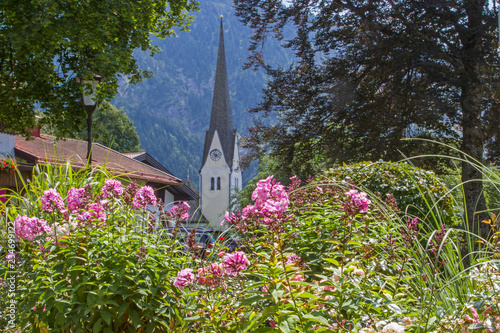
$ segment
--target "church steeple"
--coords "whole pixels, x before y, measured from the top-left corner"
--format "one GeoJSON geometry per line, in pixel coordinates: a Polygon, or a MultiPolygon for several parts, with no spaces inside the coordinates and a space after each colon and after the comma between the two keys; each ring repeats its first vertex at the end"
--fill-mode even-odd
{"type": "Polygon", "coordinates": [[[211,143],[216,130],[217,131],[227,165],[232,169],[235,133],[233,126],[232,113],[231,109],[229,89],[225,53],[222,14],[221,16],[220,30],[215,81],[212,106],[209,130],[207,131],[206,135],[202,166],[204,165],[208,157],[211,143]]]}
{"type": "Polygon", "coordinates": [[[200,171],[200,205],[203,215],[210,221],[209,226],[220,229],[220,222],[229,206],[231,196],[234,191],[242,189],[242,176],[239,164],[239,147],[236,132],[233,126],[225,52],[222,16],[221,17],[220,30],[215,81],[209,129],[206,133],[202,163],[200,171]]]}

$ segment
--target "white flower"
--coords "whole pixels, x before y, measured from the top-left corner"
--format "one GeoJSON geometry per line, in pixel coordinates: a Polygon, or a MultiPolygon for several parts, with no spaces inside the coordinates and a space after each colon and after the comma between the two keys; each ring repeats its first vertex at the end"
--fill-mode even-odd
{"type": "Polygon", "coordinates": [[[397,323],[392,322],[383,327],[382,333],[404,333],[405,327],[400,325],[397,323]]]}
{"type": "Polygon", "coordinates": [[[356,268],[355,270],[354,268],[353,274],[363,277],[365,274],[365,273],[362,269],[356,268]]]}

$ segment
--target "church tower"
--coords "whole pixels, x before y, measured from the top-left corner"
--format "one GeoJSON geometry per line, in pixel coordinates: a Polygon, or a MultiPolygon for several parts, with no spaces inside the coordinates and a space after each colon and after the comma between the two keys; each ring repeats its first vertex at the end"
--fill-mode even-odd
{"type": "Polygon", "coordinates": [[[216,72],[209,130],[206,132],[202,164],[200,171],[200,192],[202,213],[209,221],[209,227],[220,227],[220,224],[229,205],[231,195],[235,189],[242,190],[242,177],[239,162],[238,142],[236,132],[233,125],[225,55],[222,15],[221,20],[216,72]]]}

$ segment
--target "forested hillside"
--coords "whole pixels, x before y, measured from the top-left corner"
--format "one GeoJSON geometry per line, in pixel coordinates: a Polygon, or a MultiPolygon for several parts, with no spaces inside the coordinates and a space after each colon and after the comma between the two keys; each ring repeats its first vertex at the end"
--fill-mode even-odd
{"type": "MultiPolygon", "coordinates": [[[[156,158],[177,176],[186,179],[189,170],[190,180],[197,184],[202,155],[204,136],[209,124],[211,108],[221,14],[223,14],[225,43],[234,125],[240,135],[244,135],[252,117],[246,110],[255,106],[261,98],[261,91],[266,81],[264,73],[241,69],[246,58],[250,30],[243,26],[234,15],[234,11],[229,2],[222,4],[207,0],[200,0],[201,11],[194,14],[196,19],[192,24],[190,32],[179,32],[178,38],[154,41],[163,50],[160,54],[150,58],[149,53],[136,53],[141,68],[152,72],[155,76],[136,85],[128,84],[125,78],[121,83],[119,92],[112,102],[119,108],[123,107],[127,114],[133,121],[141,142],[141,147],[156,158]]],[[[288,63],[286,53],[275,44],[267,45],[269,56],[273,62],[288,63]]],[[[248,171],[244,176],[244,182],[248,181],[252,174],[248,171]]]]}

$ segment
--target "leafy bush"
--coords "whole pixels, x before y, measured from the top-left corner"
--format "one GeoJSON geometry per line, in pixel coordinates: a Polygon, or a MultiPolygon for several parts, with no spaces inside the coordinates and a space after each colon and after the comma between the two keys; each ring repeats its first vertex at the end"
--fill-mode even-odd
{"type": "Polygon", "coordinates": [[[37,169],[32,181],[26,185],[22,195],[14,194],[4,206],[3,225],[0,242],[5,250],[0,259],[0,297],[2,312],[0,327],[20,329],[24,332],[159,332],[184,331],[185,322],[179,314],[182,305],[177,296],[178,290],[171,284],[178,268],[200,260],[196,254],[198,250],[195,243],[180,244],[174,235],[157,231],[156,225],[160,214],[170,219],[176,224],[175,233],[181,222],[187,218],[188,205],[174,206],[170,212],[163,211],[149,187],[137,188],[134,182],[124,188],[119,180],[100,170],[74,172],[69,165],[61,167],[49,167],[43,170],[37,169]],[[15,304],[15,320],[11,322],[9,315],[13,310],[3,305],[15,304]],[[147,208],[158,206],[160,213],[154,213],[147,208]],[[10,285],[15,285],[15,293],[9,293],[10,285]]]}
{"type": "Polygon", "coordinates": [[[347,184],[321,179],[309,182],[304,187],[296,177],[287,189],[270,178],[259,181],[252,197],[255,203],[244,208],[240,213],[226,213],[226,220],[244,239],[243,246],[246,265],[235,275],[223,274],[227,263],[225,255],[208,280],[199,280],[207,269],[199,266],[178,272],[182,279],[183,299],[193,310],[193,316],[186,319],[193,322],[189,332],[384,332],[421,332],[494,331],[500,329],[500,308],[496,296],[500,289],[500,276],[498,246],[499,232],[491,242],[484,241],[485,250],[471,254],[471,267],[465,267],[460,249],[463,230],[442,226],[433,230],[419,227],[423,223],[438,224],[416,218],[401,221],[399,216],[377,196],[370,197],[347,184]]]}
{"type": "MultiPolygon", "coordinates": [[[[324,177],[309,181],[303,187],[296,177],[287,188],[269,177],[258,182],[252,197],[253,203],[236,213],[226,213],[225,222],[239,235],[241,248],[232,253],[217,245],[207,256],[200,256],[193,233],[183,245],[176,242],[176,229],[165,237],[154,232],[155,219],[144,207],[153,200],[147,187],[137,190],[132,187],[120,194],[120,185],[103,172],[74,178],[70,172],[41,173],[27,189],[24,197],[14,196],[5,208],[6,223],[16,222],[17,240],[6,233],[2,239],[5,248],[15,244],[19,258],[9,253],[1,259],[4,283],[0,301],[8,305],[11,300],[9,279],[15,270],[23,273],[15,277],[19,290],[15,299],[21,324],[16,327],[25,332],[303,332],[356,332],[360,333],[415,332],[494,332],[500,330],[500,307],[497,296],[500,292],[500,221],[495,215],[488,222],[493,228],[492,239],[481,239],[481,248],[468,255],[467,266],[462,255],[462,238],[466,231],[444,225],[437,214],[403,219],[379,197],[355,188],[350,183],[324,177]],[[422,224],[440,226],[434,229],[420,228],[422,224]]],[[[165,213],[178,226],[185,217],[186,207],[180,205],[165,213]]],[[[11,311],[7,306],[1,318],[7,318],[11,311]]]]}
{"type": "Polygon", "coordinates": [[[439,220],[443,221],[448,225],[457,225],[459,222],[454,210],[454,202],[445,185],[432,171],[427,171],[404,162],[380,162],[376,163],[366,162],[341,166],[329,170],[320,178],[324,181],[334,180],[341,181],[352,181],[354,186],[358,186],[379,196],[385,200],[392,195],[395,199],[398,207],[405,214],[409,216],[418,216],[422,217],[435,214],[440,216],[439,220]]]}

